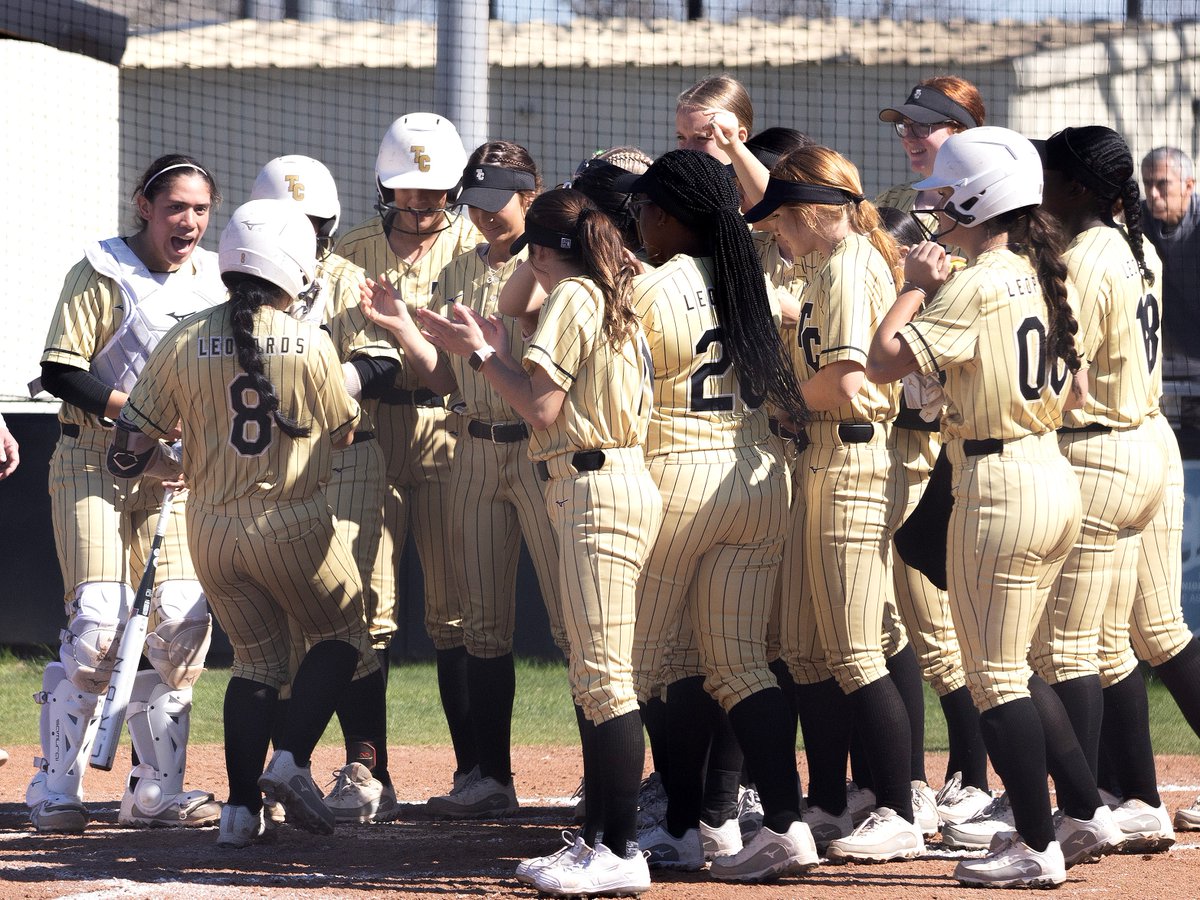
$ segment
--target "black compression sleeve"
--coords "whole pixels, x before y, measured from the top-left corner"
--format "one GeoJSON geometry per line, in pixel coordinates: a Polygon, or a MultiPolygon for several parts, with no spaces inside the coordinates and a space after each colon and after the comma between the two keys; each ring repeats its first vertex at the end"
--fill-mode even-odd
{"type": "Polygon", "coordinates": [[[86,370],[62,364],[46,362],[42,364],[42,385],[45,390],[67,403],[98,416],[106,415],[107,403],[114,390],[86,370]]]}
{"type": "Polygon", "coordinates": [[[394,360],[386,358],[360,356],[352,359],[351,363],[358,373],[362,386],[362,397],[368,399],[379,398],[393,383],[396,375],[399,370],[399,364],[394,360]]]}

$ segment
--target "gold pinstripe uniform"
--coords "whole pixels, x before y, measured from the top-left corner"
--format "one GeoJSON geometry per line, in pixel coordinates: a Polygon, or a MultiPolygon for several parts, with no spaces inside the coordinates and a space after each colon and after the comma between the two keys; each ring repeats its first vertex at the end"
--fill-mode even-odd
{"type": "MultiPolygon", "coordinates": [[[[569,651],[558,596],[558,552],[547,514],[543,487],[529,458],[528,431],[520,417],[479,372],[473,370],[465,357],[446,355],[465,407],[461,436],[452,466],[450,500],[450,543],[465,552],[455,553],[455,573],[463,607],[463,628],[466,647],[473,656],[491,659],[511,653],[515,622],[515,588],[518,557],[522,536],[531,556],[555,642],[565,653],[569,651]]],[[[487,265],[485,244],[456,257],[442,272],[435,289],[434,306],[462,303],[486,317],[496,312],[499,294],[518,265],[528,257],[525,250],[494,271],[487,265]]],[[[507,318],[508,348],[514,360],[522,357],[525,344],[518,319],[507,318]]]]}
{"type": "Polygon", "coordinates": [[[590,722],[599,724],[638,710],[631,663],[638,578],[661,523],[662,500],[646,468],[643,450],[652,402],[652,377],[645,354],[645,340],[640,331],[616,351],[602,336],[604,296],[589,279],[570,278],[559,283],[544,303],[537,329],[522,358],[527,371],[540,366],[566,395],[559,418],[547,429],[532,431],[529,451],[548,476],[546,507],[560,552],[558,577],[564,624],[570,643],[569,673],[574,699],[590,722]],[[602,451],[602,468],[587,471],[576,464],[596,457],[578,455],[602,451]]]}
{"type": "MultiPolygon", "coordinates": [[[[897,609],[917,656],[923,677],[940,697],[966,685],[961,655],[946,594],[931,583],[918,571],[907,566],[898,554],[893,554],[895,596],[897,609]]],[[[905,482],[905,507],[903,518],[907,518],[919,502],[941,447],[941,437],[936,423],[927,426],[914,409],[910,411],[902,401],[902,405],[893,432],[894,444],[905,482]]],[[[918,195],[911,182],[892,186],[877,197],[874,204],[878,207],[887,206],[910,213],[918,195]]],[[[935,233],[938,227],[936,213],[921,214],[922,222],[935,233]]]]}
{"type": "Polygon", "coordinates": [[[252,330],[261,348],[265,375],[275,386],[282,410],[313,429],[308,437],[292,439],[278,432],[237,360],[228,306],[222,306],[181,323],[160,342],[122,412],[122,418],[150,437],[163,438],[178,419],[183,419],[184,465],[192,495],[187,511],[190,543],[199,578],[235,650],[232,675],[277,688],[288,682],[288,618],[295,619],[309,645],[324,640],[343,640],[359,648],[358,678],[379,669],[364,623],[361,591],[353,555],[337,534],[322,487],[330,477],[333,441],[353,428],[361,413],[345,390],[336,351],[324,331],[271,308],[257,309],[252,330]]]}
{"type": "Polygon", "coordinates": [[[1059,449],[1055,432],[1062,423],[1062,409],[1071,380],[1064,364],[1046,359],[1047,310],[1036,274],[1028,261],[1003,247],[983,252],[972,265],[952,277],[900,333],[916,357],[920,372],[945,376],[946,411],[943,417],[943,435],[953,469],[953,508],[949,525],[947,556],[949,596],[969,688],[976,706],[983,711],[1029,695],[1028,647],[1045,605],[1046,595],[1078,533],[1081,510],[1077,480],[1059,449]]]}
{"type": "MultiPolygon", "coordinates": [[[[68,608],[78,586],[90,582],[130,583],[130,574],[143,571],[164,494],[160,479],[122,481],[109,474],[103,460],[110,440],[110,423],[65,402],[58,416],[63,431],[50,462],[49,480],[53,526],[68,608]]],[[[116,333],[124,317],[125,300],[113,279],[99,273],[85,258],[67,274],[41,360],[87,370],[92,360],[116,333]]],[[[172,505],[172,521],[164,536],[157,578],[159,583],[174,580],[192,581],[196,578],[188,551],[183,501],[172,505]]],[[[202,262],[216,267],[216,256],[198,247],[184,267],[162,280],[163,286],[200,285],[202,262]]],[[[223,299],[223,286],[217,282],[215,288],[223,299]]]]}
{"type": "Polygon", "coordinates": [[[1089,358],[1089,395],[1084,408],[1066,413],[1058,444],[1079,478],[1083,517],[1079,539],[1067,557],[1034,640],[1030,658],[1037,672],[1050,684],[1099,673],[1098,651],[1101,623],[1111,606],[1113,619],[1128,622],[1135,597],[1141,533],[1162,505],[1166,460],[1149,415],[1156,407],[1154,370],[1160,359],[1152,342],[1146,340],[1146,327],[1159,322],[1158,309],[1148,310],[1147,294],[1151,292],[1125,239],[1115,227],[1099,226],[1079,233],[1063,255],[1080,298],[1080,334],[1076,341],[1089,358]]]}
{"type": "MultiPolygon", "coordinates": [[[[375,590],[373,575],[378,553],[383,523],[383,500],[386,487],[386,463],[374,435],[374,424],[379,404],[377,399],[363,399],[360,403],[362,414],[352,446],[333,450],[331,473],[326,492],[334,517],[336,531],[354,556],[362,587],[366,622],[373,634],[376,628],[386,630],[394,612],[394,601],[383,602],[375,590]]],[[[344,363],[361,356],[399,360],[400,356],[385,330],[367,320],[359,304],[360,286],[365,281],[365,271],[333,252],[318,262],[317,279],[321,285],[320,294],[303,320],[322,327],[330,335],[340,361],[344,363]]],[[[306,650],[298,629],[293,627],[292,670],[298,666],[306,650]]]]}
{"type": "Polygon", "coordinates": [[[634,306],[645,328],[654,368],[654,406],[645,446],[649,470],[663,498],[663,523],[644,570],[639,594],[634,649],[635,682],[641,699],[648,699],[657,687],[699,674],[707,675],[705,687],[727,710],[753,694],[778,683],[766,664],[767,623],[787,523],[787,474],[770,445],[766,411],[760,398],[744,396],[722,344],[722,333],[710,300],[714,278],[712,259],[677,256],[634,282],[634,306]],[[676,657],[679,623],[687,619],[699,647],[703,670],[676,657]]]}
{"type": "MultiPolygon", "coordinates": [[[[425,627],[437,650],[463,646],[460,601],[454,594],[454,574],[449,558],[448,521],[450,467],[455,445],[454,427],[444,401],[421,387],[414,374],[403,370],[378,409],[377,436],[387,463],[387,478],[391,489],[385,493],[383,531],[372,583],[380,604],[371,627],[374,647],[386,649],[396,630],[396,572],[411,521],[424,579],[425,627]]],[[[411,310],[430,306],[434,281],[447,264],[456,256],[478,244],[482,238],[465,217],[456,217],[421,258],[409,265],[391,250],[379,219],[370,220],[349,231],[338,243],[335,252],[364,269],[372,278],[383,276],[411,310]]]]}
{"type": "MultiPolygon", "coordinates": [[[[785,554],[781,640],[784,658],[798,684],[817,683],[832,674],[847,694],[887,675],[881,637],[885,604],[892,594],[890,539],[903,507],[903,486],[889,445],[890,423],[898,408],[898,386],[865,382],[851,402],[830,411],[814,413],[807,430],[812,443],[799,455],[797,492],[793,502],[792,530],[785,554]],[[808,635],[814,624],[824,659],[815,654],[808,635]]],[[[793,365],[803,381],[823,367],[843,359],[863,363],[876,327],[896,296],[888,264],[865,237],[851,232],[836,247],[805,290],[797,341],[792,346],[793,365]]]]}

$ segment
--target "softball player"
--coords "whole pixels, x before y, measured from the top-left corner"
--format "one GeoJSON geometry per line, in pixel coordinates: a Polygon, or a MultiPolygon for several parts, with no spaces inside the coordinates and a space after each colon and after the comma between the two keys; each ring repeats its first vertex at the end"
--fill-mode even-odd
{"type": "MultiPolygon", "coordinates": [[[[436,650],[439,691],[456,757],[454,788],[461,788],[473,777],[478,758],[473,739],[467,694],[467,657],[462,629],[460,597],[456,593],[449,549],[450,469],[456,438],[444,398],[421,386],[414,371],[404,371],[384,394],[378,412],[377,435],[387,463],[384,523],[378,559],[373,569],[372,592],[380,604],[369,620],[374,648],[385,652],[397,628],[396,575],[411,520],[424,578],[424,624],[436,650]]],[[[480,243],[480,233],[464,218],[449,211],[468,155],[452,122],[431,113],[412,113],[394,121],[381,141],[375,169],[379,218],[357,226],[338,242],[335,252],[392,285],[410,310],[429,306],[438,275],[452,259],[480,243]]]]}
{"type": "MultiPolygon", "coordinates": [[[[986,752],[979,729],[978,714],[966,686],[961,656],[946,595],[894,554],[895,591],[898,610],[916,652],[922,675],[938,696],[947,724],[949,751],[945,785],[936,798],[937,814],[947,822],[962,822],[980,812],[989,802],[986,752]]],[[[985,124],[986,111],[980,93],[972,83],[955,75],[927,77],[914,87],[904,104],[880,110],[879,119],[892,125],[912,169],[920,178],[931,175],[938,148],[952,135],[985,124]]],[[[923,394],[919,375],[907,376],[893,435],[906,486],[905,519],[921,497],[941,445],[938,421],[922,418],[918,405],[923,394]],[[907,402],[908,393],[913,395],[913,404],[907,402]]],[[[933,209],[938,199],[934,191],[917,192],[911,181],[893,186],[876,198],[876,206],[891,207],[910,214],[928,235],[937,231],[936,214],[912,211],[933,209]]]]}
{"type": "Polygon", "coordinates": [[[922,830],[915,822],[909,758],[894,749],[911,745],[907,710],[887,668],[882,643],[885,601],[891,595],[890,536],[902,510],[901,483],[890,445],[890,424],[898,407],[898,390],[866,383],[863,372],[867,345],[895,291],[894,274],[900,257],[894,240],[881,227],[875,208],[863,198],[855,166],[828,148],[812,146],[793,151],[776,165],[762,201],[745,215],[750,222],[768,220],[795,254],[819,251],[824,263],[804,290],[798,336],[792,351],[796,371],[805,373],[804,396],[816,420],[807,428],[811,444],[799,455],[797,494],[793,504],[793,542],[801,542],[790,552],[781,625],[782,652],[797,683],[797,705],[810,759],[809,824],[822,829],[831,859],[881,861],[918,856],[924,849],[922,830]],[[851,716],[863,734],[879,807],[850,835],[844,776],[851,716]],[[807,636],[815,626],[822,656],[817,656],[807,636]]]}
{"type": "MultiPolygon", "coordinates": [[[[129,578],[144,569],[163,496],[160,478],[117,482],[104,470],[103,457],[113,422],[159,338],[180,319],[224,301],[214,256],[198,247],[219,196],[213,177],[192,158],[174,154],[158,158],[143,175],[134,194],[138,231],[92,244],[66,277],[42,359],[42,385],[64,401],[60,414],[62,434],[51,461],[49,481],[57,549],[66,593],[67,628],[63,630],[58,661],[47,665],[39,695],[42,757],[26,794],[33,825],[40,832],[82,832],[89,818],[83,803],[82,779],[98,720],[98,701],[107,691],[123,625],[133,601],[129,578]]],[[[138,674],[128,709],[129,730],[137,758],[117,819],[125,825],[207,825],[219,816],[219,806],[209,792],[183,790],[192,686],[202,671],[212,623],[188,553],[182,503],[175,503],[163,547],[144,652],[152,667],[138,674]]]]}
{"type": "Polygon", "coordinates": [[[234,661],[224,711],[229,800],[222,812],[218,847],[245,847],[263,833],[262,794],[284,805],[289,821],[316,833],[332,833],[334,821],[309,773],[309,757],[339,702],[362,714],[379,693],[368,688],[381,672],[366,629],[355,559],[337,533],[321,486],[329,480],[332,449],[351,445],[360,410],[345,389],[336,350],[319,326],[293,319],[286,311],[316,284],[316,239],[311,223],[292,202],[258,199],[236,209],[219,242],[220,269],[230,293],[228,303],[182,322],[163,338],[122,410],[109,456],[109,470],[131,472],[182,420],[183,464],[193,496],[187,511],[190,542],[199,575],[234,648],[234,661]],[[310,649],[296,672],[284,735],[267,769],[263,771],[279,688],[289,680],[289,618],[296,620],[310,649]]]}
{"type": "MultiPolygon", "coordinates": [[[[995,842],[987,857],[960,861],[954,876],[964,884],[984,886],[1053,886],[1065,881],[1064,856],[1050,812],[1045,744],[1073,742],[1069,720],[1051,690],[1034,701],[1027,652],[1050,587],[1079,532],[1079,487],[1056,443],[1064,407],[1083,404],[1087,385],[1072,335],[1077,328],[1057,231],[1041,209],[1041,167],[1037,152],[1025,138],[1007,129],[985,126],[952,136],[940,147],[932,175],[913,187],[939,191],[940,235],[952,233],[971,262],[948,282],[949,262],[943,247],[924,242],[906,255],[904,286],[873,338],[867,362],[869,378],[884,384],[916,371],[945,378],[946,409],[942,434],[953,469],[954,504],[949,525],[947,564],[951,608],[971,694],[981,712],[981,725],[988,752],[1010,799],[1016,830],[995,842]]],[[[1055,778],[1063,818],[1057,833],[1072,836],[1097,816],[1099,794],[1055,778]]]]}
{"type": "MultiPolygon", "coordinates": [[[[556,642],[566,652],[568,648],[556,593],[557,551],[546,514],[543,490],[528,455],[529,429],[511,405],[462,357],[450,355],[445,381],[431,383],[437,391],[460,392],[466,437],[457,448],[452,470],[450,532],[459,594],[463,599],[463,624],[468,654],[468,692],[475,743],[479,753],[479,777],[457,792],[430,799],[426,807],[436,815],[469,818],[504,815],[517,809],[511,769],[510,736],[515,677],[512,649],[515,618],[515,580],[520,541],[523,536],[534,564],[556,642]]],[[[455,258],[439,275],[433,306],[462,304],[485,318],[495,314],[499,295],[527,253],[511,254],[511,245],[524,231],[525,212],[542,185],[537,167],[526,149],[506,140],[485,143],[472,153],[463,172],[464,189],[459,199],[488,241],[455,258]]],[[[420,354],[426,342],[407,317],[402,318],[395,298],[380,284],[380,304],[370,301],[370,316],[392,327],[406,354],[420,354]]],[[[517,319],[505,318],[509,356],[517,357],[524,346],[517,319]]]]}
{"type": "Polygon", "coordinates": [[[754,109],[747,90],[739,81],[727,75],[718,75],[704,78],[680,94],[676,106],[676,144],[678,149],[692,150],[710,155],[723,164],[730,165],[731,159],[714,134],[713,123],[713,111],[724,111],[736,122],[734,129],[739,140],[744,142],[753,131],[754,109]]]}
{"type": "MultiPolygon", "coordinates": [[[[250,200],[273,199],[293,203],[307,216],[317,234],[318,250],[316,297],[292,310],[295,316],[327,331],[336,346],[350,396],[361,404],[362,416],[352,445],[334,451],[326,493],[333,511],[336,529],[344,544],[352,549],[363,588],[363,598],[369,621],[381,602],[370,587],[381,534],[386,465],[372,428],[379,397],[392,385],[399,368],[399,357],[385,330],[367,320],[359,304],[360,288],[366,283],[363,270],[330,250],[342,211],[336,185],[330,171],[315,158],[291,154],[268,161],[256,178],[250,200]]],[[[326,801],[338,821],[386,821],[396,813],[395,793],[388,770],[383,673],[375,686],[379,699],[368,733],[344,733],[347,761],[326,801]]],[[[307,650],[297,622],[291,623],[293,673],[307,650]]],[[[281,723],[290,700],[279,699],[281,723]]]]}
{"type": "Polygon", "coordinates": [[[1079,478],[1084,512],[1080,536],[1055,584],[1031,651],[1031,662],[1064,702],[1092,773],[1097,774],[1101,721],[1106,712],[1117,717],[1122,740],[1113,744],[1121,763],[1115,767],[1127,789],[1121,794],[1144,809],[1153,809],[1169,831],[1169,818],[1158,794],[1144,683],[1138,670],[1102,689],[1098,659],[1102,619],[1128,622],[1134,601],[1142,531],[1162,504],[1167,461],[1150,415],[1157,407],[1154,371],[1161,365],[1157,347],[1160,312],[1152,287],[1162,274],[1151,269],[1145,256],[1139,220],[1140,198],[1132,155],[1120,134],[1101,125],[1059,131],[1041,146],[1046,180],[1043,207],[1062,223],[1070,243],[1064,255],[1070,277],[1080,294],[1080,321],[1088,341],[1095,333],[1096,352],[1089,354],[1089,396],[1085,408],[1069,413],[1059,434],[1060,447],[1079,478]],[[1125,213],[1125,231],[1116,224],[1113,211],[1118,204],[1125,213]]]}
{"type": "Polygon", "coordinates": [[[640,231],[649,259],[660,266],[634,283],[634,303],[647,334],[655,376],[655,402],[646,448],[651,474],[664,500],[664,524],[646,565],[639,593],[634,648],[635,684],[642,699],[666,684],[668,729],[672,745],[697,744],[672,754],[667,770],[668,807],[665,823],[638,836],[652,866],[690,870],[703,868],[707,843],[717,852],[710,873],[722,880],[758,881],[811,868],[818,860],[810,832],[802,821],[790,711],[767,661],[767,626],[787,519],[787,473],[772,449],[764,401],[768,397],[799,424],[807,414],[777,330],[767,288],[752,239],[740,215],[738,195],[724,167],[710,155],[679,149],[663,156],[632,184],[640,231]],[[704,764],[711,740],[714,699],[727,714],[765,807],[763,826],[744,849],[736,816],[718,822],[703,822],[704,764]],[[679,623],[686,619],[699,650],[698,666],[679,642],[679,623]]]}
{"type": "Polygon", "coordinates": [[[530,453],[546,486],[546,507],[560,549],[559,590],[571,650],[569,670],[574,698],[587,719],[581,723],[588,817],[574,845],[550,857],[527,861],[518,868],[519,878],[554,896],[641,893],[650,887],[649,871],[636,842],[636,797],[644,759],[642,731],[631,674],[636,582],[659,527],[662,502],[645,466],[642,448],[653,398],[645,340],[630,301],[631,268],[616,226],[578,192],[565,189],[542,194],[531,205],[517,250],[530,246],[530,265],[549,294],[521,363],[508,354],[508,333],[496,316],[485,320],[459,303],[451,319],[423,309],[417,319],[443,349],[471,359],[473,365],[531,426],[530,453]]]}

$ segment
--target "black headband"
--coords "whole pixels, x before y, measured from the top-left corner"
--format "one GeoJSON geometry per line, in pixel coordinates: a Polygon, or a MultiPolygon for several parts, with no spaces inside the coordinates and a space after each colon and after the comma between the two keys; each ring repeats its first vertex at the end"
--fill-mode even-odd
{"type": "MultiPolygon", "coordinates": [[[[1046,140],[1034,142],[1042,158],[1044,169],[1061,172],[1079,183],[1102,199],[1115,200],[1120,195],[1125,183],[1115,183],[1096,171],[1088,160],[1083,157],[1075,147],[1072,140],[1073,136],[1081,133],[1082,129],[1068,127],[1056,133],[1046,140]]],[[[1093,131],[1100,131],[1100,126],[1094,126],[1093,131]]],[[[1110,133],[1120,139],[1116,132],[1110,133]]],[[[1110,128],[1103,131],[1110,132],[1110,128]]]]}
{"type": "Polygon", "coordinates": [[[860,204],[866,197],[835,187],[788,181],[771,176],[762,200],[745,214],[746,220],[751,223],[760,222],[785,203],[800,203],[841,206],[849,203],[860,204]]]}
{"type": "Polygon", "coordinates": [[[543,227],[533,222],[526,221],[525,232],[512,242],[510,254],[514,255],[518,253],[528,245],[537,245],[559,250],[573,250],[578,242],[578,236],[574,234],[566,234],[543,227]]]}

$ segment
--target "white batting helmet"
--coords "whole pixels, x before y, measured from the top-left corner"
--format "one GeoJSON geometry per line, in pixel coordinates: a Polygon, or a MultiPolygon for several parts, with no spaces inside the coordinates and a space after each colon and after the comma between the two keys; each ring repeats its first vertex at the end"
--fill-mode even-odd
{"type": "Polygon", "coordinates": [[[383,138],[378,152],[375,171],[381,199],[388,203],[391,199],[390,190],[401,188],[452,191],[459,184],[468,156],[456,127],[447,119],[432,113],[410,113],[394,121],[383,138]]]}
{"type": "Polygon", "coordinates": [[[953,188],[942,210],[953,220],[966,227],[976,226],[1008,211],[1040,204],[1042,199],[1043,175],[1041,160],[1037,150],[1027,138],[1012,130],[994,126],[980,126],[952,135],[939,147],[931,176],[914,184],[916,190],[953,188]]]}
{"type": "Polygon", "coordinates": [[[288,155],[275,158],[266,164],[257,176],[249,200],[272,199],[297,202],[305,215],[327,221],[321,231],[323,237],[330,237],[336,232],[341,210],[336,184],[332,175],[325,165],[316,159],[301,155],[288,155]]]}
{"type": "Polygon", "coordinates": [[[316,271],[316,236],[309,220],[296,203],[273,199],[261,199],[247,202],[234,211],[220,238],[218,259],[221,274],[239,272],[257,276],[281,288],[294,300],[312,284],[316,271]]]}

